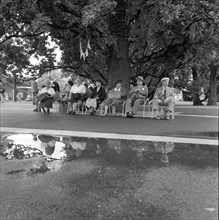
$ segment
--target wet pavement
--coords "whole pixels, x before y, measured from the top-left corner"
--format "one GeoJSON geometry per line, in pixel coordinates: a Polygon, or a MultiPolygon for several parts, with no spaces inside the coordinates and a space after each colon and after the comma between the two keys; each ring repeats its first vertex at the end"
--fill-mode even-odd
{"type": "Polygon", "coordinates": [[[170,142],[158,142],[96,138],[91,138],[56,136],[33,134],[7,134],[3,133],[1,137],[0,153],[1,157],[1,198],[1,219],[133,219],[163,220],[192,219],[217,219],[218,209],[218,146],[174,143],[170,142]]]}

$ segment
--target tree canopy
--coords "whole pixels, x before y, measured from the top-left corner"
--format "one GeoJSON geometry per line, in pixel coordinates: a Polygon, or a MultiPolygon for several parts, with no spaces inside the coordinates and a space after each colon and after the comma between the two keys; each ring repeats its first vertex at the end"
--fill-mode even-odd
{"type": "MultiPolygon", "coordinates": [[[[60,68],[67,72],[71,71],[83,76],[93,79],[101,78],[110,88],[117,79],[122,79],[127,89],[131,79],[138,75],[142,75],[148,82],[148,86],[155,87],[163,76],[168,76],[180,87],[190,88],[188,82],[183,84],[178,80],[183,76],[182,72],[186,73],[185,79],[192,79],[194,86],[200,87],[203,76],[209,82],[214,79],[216,85],[210,85],[217,88],[219,60],[219,2],[215,0],[138,0],[135,1],[125,0],[20,0],[0,0],[0,43],[1,57],[0,66],[3,71],[11,71],[16,67],[18,72],[25,70],[37,75],[52,69],[60,68]],[[58,44],[62,53],[61,63],[55,64],[54,49],[47,47],[48,37],[58,44]],[[37,66],[30,65],[29,58],[32,54],[36,57],[44,57],[37,66]]],[[[205,93],[212,94],[209,85],[205,93]]]]}

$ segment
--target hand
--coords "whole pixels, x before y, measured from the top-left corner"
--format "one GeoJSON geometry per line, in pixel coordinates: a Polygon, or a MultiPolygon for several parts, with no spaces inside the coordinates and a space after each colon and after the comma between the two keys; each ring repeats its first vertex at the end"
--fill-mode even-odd
{"type": "Polygon", "coordinates": [[[167,103],[169,100],[169,98],[165,98],[167,99],[164,99],[164,103],[167,103]]]}

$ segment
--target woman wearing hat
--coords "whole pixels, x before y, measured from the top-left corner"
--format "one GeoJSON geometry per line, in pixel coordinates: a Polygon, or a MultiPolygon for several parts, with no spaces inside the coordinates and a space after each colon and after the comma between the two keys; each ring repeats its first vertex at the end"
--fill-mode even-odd
{"type": "Polygon", "coordinates": [[[173,110],[174,106],[174,92],[173,88],[172,88],[168,86],[169,82],[169,78],[165,77],[166,78],[161,79],[162,86],[156,89],[152,103],[152,107],[154,111],[156,119],[160,119],[160,116],[158,112],[159,105],[166,105],[167,107],[166,112],[165,119],[169,120],[170,118],[170,114],[173,110]]]}
{"type": "Polygon", "coordinates": [[[106,96],[106,91],[104,87],[102,86],[102,82],[101,80],[97,80],[95,84],[96,84],[96,86],[93,90],[90,98],[88,98],[86,102],[86,106],[89,110],[90,108],[90,115],[94,115],[96,113],[96,109],[98,109],[100,104],[105,100],[106,96]]]}
{"type": "Polygon", "coordinates": [[[140,106],[144,103],[147,98],[148,94],[148,89],[146,85],[144,85],[144,81],[145,82],[142,76],[139,76],[136,78],[137,82],[137,86],[134,86],[129,92],[129,97],[126,102],[126,117],[132,118],[137,112],[140,106]]]}

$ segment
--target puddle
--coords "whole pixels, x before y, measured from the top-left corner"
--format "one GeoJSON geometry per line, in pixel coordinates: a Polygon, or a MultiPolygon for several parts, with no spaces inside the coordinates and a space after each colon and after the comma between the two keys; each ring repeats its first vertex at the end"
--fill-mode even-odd
{"type": "MultiPolygon", "coordinates": [[[[182,164],[195,167],[207,167],[205,166],[217,167],[218,163],[218,151],[217,146],[210,146],[190,144],[182,144],[170,142],[157,142],[113,139],[91,138],[52,136],[48,135],[24,134],[4,134],[1,138],[0,155],[7,160],[25,160],[33,158],[44,158],[44,161],[49,162],[57,160],[64,162],[78,159],[95,158],[99,158],[112,164],[123,166],[150,167],[155,165],[160,165],[173,163],[182,164]]],[[[44,173],[45,172],[49,170],[45,168],[45,164],[41,165],[37,168],[35,167],[32,171],[44,173]]]]}

